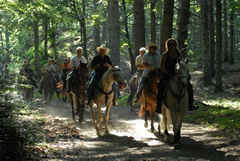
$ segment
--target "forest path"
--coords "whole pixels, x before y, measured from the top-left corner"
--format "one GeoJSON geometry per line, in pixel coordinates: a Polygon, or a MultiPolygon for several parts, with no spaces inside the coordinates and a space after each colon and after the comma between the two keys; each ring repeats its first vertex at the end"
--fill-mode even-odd
{"type": "MultiPolygon", "coordinates": [[[[84,114],[85,123],[73,122],[71,118],[71,110],[70,103],[65,103],[61,101],[55,101],[48,105],[40,102],[34,105],[33,109],[38,109],[42,114],[43,112],[51,123],[46,128],[50,131],[55,128],[51,126],[58,126],[62,132],[69,133],[75,131],[79,132],[79,136],[73,135],[71,137],[67,137],[62,134],[56,135],[56,133],[62,133],[55,129],[55,138],[54,138],[48,134],[46,139],[48,146],[53,148],[55,152],[48,152],[43,158],[43,160],[104,160],[163,160],[217,160],[240,160],[240,152],[239,143],[236,143],[229,141],[225,138],[219,138],[219,131],[194,124],[188,123],[184,123],[182,127],[181,137],[181,146],[180,150],[174,150],[172,143],[173,137],[170,129],[171,142],[167,144],[163,142],[163,135],[159,136],[157,130],[154,134],[150,132],[149,128],[144,128],[144,120],[137,115],[138,111],[138,107],[134,107],[136,112],[131,112],[129,107],[112,107],[109,125],[110,135],[97,136],[91,118],[89,109],[86,107],[84,114]],[[72,128],[67,128],[67,126],[72,128]]],[[[156,130],[158,125],[158,120],[156,116],[154,125],[156,130]]]]}

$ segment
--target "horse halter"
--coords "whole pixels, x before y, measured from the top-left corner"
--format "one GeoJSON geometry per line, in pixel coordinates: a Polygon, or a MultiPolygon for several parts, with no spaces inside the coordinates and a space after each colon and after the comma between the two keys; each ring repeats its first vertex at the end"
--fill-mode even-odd
{"type": "Polygon", "coordinates": [[[114,72],[117,71],[122,71],[120,69],[116,68],[117,69],[113,69],[113,75],[113,76],[116,81],[118,85],[118,87],[120,87],[125,84],[125,83],[120,80],[118,80],[116,74],[114,72]]]}

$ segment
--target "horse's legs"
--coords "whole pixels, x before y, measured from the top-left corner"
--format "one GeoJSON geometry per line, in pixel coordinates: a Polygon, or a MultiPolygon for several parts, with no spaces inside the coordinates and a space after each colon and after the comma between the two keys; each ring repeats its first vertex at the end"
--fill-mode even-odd
{"type": "Polygon", "coordinates": [[[76,121],[75,116],[74,104],[73,99],[73,95],[71,94],[69,94],[69,99],[71,104],[72,110],[72,118],[75,122],[76,121]]]}
{"type": "Polygon", "coordinates": [[[98,129],[98,134],[102,133],[101,132],[103,119],[101,108],[101,106],[99,103],[97,106],[97,113],[98,127],[97,125],[98,129]]]}
{"type": "Polygon", "coordinates": [[[151,124],[151,132],[154,132],[155,130],[153,123],[154,125],[154,111],[155,113],[154,109],[150,109],[152,110],[149,110],[150,114],[151,124]]]}
{"type": "Polygon", "coordinates": [[[167,129],[168,125],[167,113],[167,109],[164,107],[162,107],[162,115],[163,119],[162,117],[163,123],[164,128],[163,126],[164,134],[164,142],[168,142],[169,138],[169,134],[167,129]]]}
{"type": "Polygon", "coordinates": [[[110,134],[108,128],[108,124],[110,113],[111,106],[109,105],[107,105],[107,107],[105,115],[105,134],[108,135],[110,134]]]}
{"type": "Polygon", "coordinates": [[[93,120],[93,123],[98,135],[99,135],[98,129],[95,119],[95,114],[93,110],[93,103],[90,103],[89,108],[90,106],[91,116],[93,120]]]}
{"type": "Polygon", "coordinates": [[[145,100],[143,106],[144,111],[145,109],[145,122],[144,127],[147,128],[148,127],[147,116],[147,101],[144,99],[145,100]]]}

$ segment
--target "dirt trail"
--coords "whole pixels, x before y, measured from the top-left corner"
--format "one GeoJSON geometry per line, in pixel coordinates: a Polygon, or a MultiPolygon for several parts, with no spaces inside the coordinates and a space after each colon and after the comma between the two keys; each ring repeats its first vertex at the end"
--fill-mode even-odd
{"type": "MultiPolygon", "coordinates": [[[[176,150],[173,148],[172,143],[167,144],[163,142],[163,135],[159,136],[158,133],[151,133],[148,128],[144,128],[144,123],[143,119],[138,117],[137,112],[139,107],[135,107],[136,112],[130,112],[130,107],[112,107],[109,124],[109,128],[111,135],[97,137],[90,115],[89,109],[86,109],[85,114],[85,122],[81,124],[79,123],[74,123],[71,119],[71,109],[69,103],[64,103],[60,101],[56,101],[47,106],[42,103],[38,103],[35,107],[42,112],[55,118],[60,120],[64,123],[69,124],[77,128],[80,135],[80,139],[74,137],[70,139],[62,137],[48,142],[50,146],[59,148],[47,156],[46,155],[44,160],[99,160],[103,161],[108,160],[157,160],[182,160],[186,161],[191,160],[219,160],[217,161],[226,160],[240,160],[240,152],[239,143],[229,141],[224,138],[218,138],[218,131],[214,129],[205,128],[199,125],[184,123],[182,129],[181,150],[176,150]]],[[[157,117],[154,125],[157,130],[157,117]]]]}

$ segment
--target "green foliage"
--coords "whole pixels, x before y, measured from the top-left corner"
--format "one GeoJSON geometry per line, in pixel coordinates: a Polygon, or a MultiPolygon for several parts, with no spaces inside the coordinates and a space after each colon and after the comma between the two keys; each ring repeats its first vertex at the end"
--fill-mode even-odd
{"type": "Polygon", "coordinates": [[[127,106],[127,102],[129,95],[129,94],[122,96],[117,99],[117,101],[119,105],[119,106],[126,107],[127,106]]]}
{"type": "MultiPolygon", "coordinates": [[[[207,125],[210,127],[214,127],[224,130],[233,134],[234,135],[238,135],[240,131],[240,101],[238,101],[236,107],[234,107],[234,108],[230,106],[228,107],[219,106],[219,102],[215,102],[217,103],[214,105],[212,105],[200,104],[200,109],[195,113],[188,115],[187,114],[186,120],[197,123],[201,123],[202,124],[207,125]]],[[[225,103],[221,102],[220,104],[222,105],[225,103]]]]}

